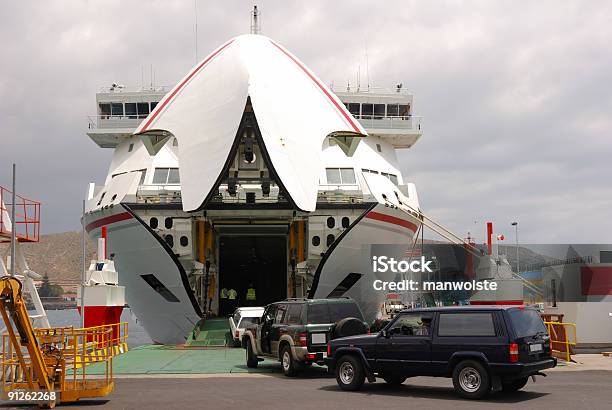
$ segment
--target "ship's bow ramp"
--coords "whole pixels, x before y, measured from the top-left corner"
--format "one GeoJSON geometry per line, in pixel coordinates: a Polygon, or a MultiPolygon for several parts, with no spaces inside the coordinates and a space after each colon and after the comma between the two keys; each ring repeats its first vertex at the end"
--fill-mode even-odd
{"type": "Polygon", "coordinates": [[[192,69],[161,101],[134,133],[141,136],[150,153],[155,154],[172,135],[178,139],[179,162],[183,210],[193,211],[204,207],[226,171],[245,114],[245,109],[253,111],[270,164],[291,202],[301,211],[315,211],[318,183],[322,168],[321,153],[323,140],[330,135],[336,137],[345,150],[350,153],[358,142],[357,138],[368,134],[346,109],[343,104],[306,66],[287,50],[269,38],[259,35],[243,35],[230,40],[215,50],[192,69]]]}

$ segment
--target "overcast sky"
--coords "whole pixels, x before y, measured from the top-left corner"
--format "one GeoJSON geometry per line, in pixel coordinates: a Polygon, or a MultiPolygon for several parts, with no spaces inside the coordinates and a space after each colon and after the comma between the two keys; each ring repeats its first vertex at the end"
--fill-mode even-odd
{"type": "MultiPolygon", "coordinates": [[[[520,242],[545,243],[612,242],[612,2],[506,1],[401,1],[393,2],[259,1],[262,32],[290,49],[325,81],[343,87],[348,80],[355,85],[360,66],[362,87],[366,85],[366,49],[371,86],[390,87],[400,82],[415,94],[413,114],[424,116],[424,136],[412,149],[398,152],[405,180],[416,182],[424,212],[462,236],[469,231],[481,242],[484,238],[484,223],[490,219],[511,244],[515,238],[509,222],[518,220],[520,242]]],[[[143,65],[147,85],[153,64],[157,84],[173,85],[195,64],[194,1],[0,1],[0,139],[0,185],[10,186],[11,162],[18,163],[18,191],[43,201],[43,234],[79,229],[80,205],[88,182],[103,182],[113,151],[99,148],[85,135],[88,115],[96,114],[95,91],[114,82],[140,86],[143,65]]],[[[250,31],[250,1],[197,2],[199,57],[203,56],[229,38],[250,31]]]]}

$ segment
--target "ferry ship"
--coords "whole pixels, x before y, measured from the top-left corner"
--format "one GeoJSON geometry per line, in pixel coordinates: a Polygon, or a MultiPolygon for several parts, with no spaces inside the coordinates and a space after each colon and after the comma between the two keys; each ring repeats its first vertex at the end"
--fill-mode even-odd
{"type": "Polygon", "coordinates": [[[225,315],[238,305],[263,305],[289,297],[351,297],[358,301],[368,321],[376,318],[386,294],[373,290],[374,280],[368,250],[372,244],[409,244],[423,221],[418,212],[403,212],[398,205],[420,211],[417,187],[402,175],[395,151],[412,147],[422,135],[422,118],[413,114],[413,96],[400,84],[389,90],[346,86],[341,91],[325,85],[303,62],[274,40],[254,33],[232,38],[208,55],[171,89],[153,86],[134,89],[114,84],[96,93],[96,114],[90,117],[87,134],[99,147],[114,151],[106,179],[102,185],[90,184],[87,190],[84,224],[91,239],[99,238],[104,225],[107,229],[107,254],[113,259],[130,306],[154,342],[168,344],[183,343],[198,321],[207,314],[225,315]],[[247,300],[247,288],[256,289],[255,300],[247,300]],[[229,290],[235,291],[236,299],[226,297],[229,290]]]}

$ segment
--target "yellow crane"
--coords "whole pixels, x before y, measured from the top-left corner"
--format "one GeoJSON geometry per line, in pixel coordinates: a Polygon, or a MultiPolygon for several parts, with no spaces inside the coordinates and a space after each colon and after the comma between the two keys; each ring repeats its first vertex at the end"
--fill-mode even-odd
{"type": "Polygon", "coordinates": [[[22,294],[22,286],[19,280],[10,276],[0,277],[0,309],[7,331],[2,337],[2,399],[37,402],[43,407],[52,407],[61,402],[72,402],[84,398],[102,397],[112,392],[114,386],[112,372],[112,327],[104,327],[76,329],[71,327],[36,329],[32,326],[22,294]],[[87,378],[87,366],[83,366],[84,358],[93,348],[96,353],[96,362],[106,364],[103,377],[92,380],[87,378]]]}

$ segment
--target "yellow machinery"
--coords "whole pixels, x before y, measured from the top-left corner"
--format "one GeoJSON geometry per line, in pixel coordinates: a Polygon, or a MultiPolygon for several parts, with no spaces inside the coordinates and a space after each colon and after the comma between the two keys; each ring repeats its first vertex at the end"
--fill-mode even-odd
{"type": "Polygon", "coordinates": [[[2,356],[2,399],[34,401],[45,407],[53,407],[60,402],[73,402],[83,398],[103,397],[112,392],[114,387],[112,370],[113,344],[113,331],[111,326],[82,329],[75,329],[71,327],[59,328],[33,329],[22,294],[20,281],[11,276],[0,277],[0,311],[8,331],[3,337],[2,356]],[[93,350],[97,353],[86,362],[91,363],[105,363],[105,373],[93,379],[87,377],[87,366],[83,366],[86,354],[93,350]]]}

